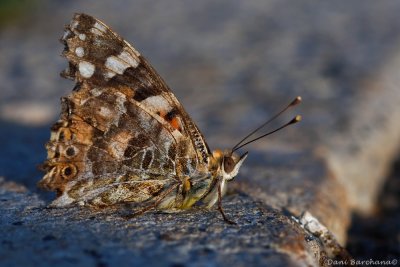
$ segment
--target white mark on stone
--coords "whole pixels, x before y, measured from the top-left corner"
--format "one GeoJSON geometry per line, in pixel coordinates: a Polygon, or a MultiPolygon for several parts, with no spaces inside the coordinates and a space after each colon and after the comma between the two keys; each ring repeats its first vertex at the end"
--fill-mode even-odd
{"type": "Polygon", "coordinates": [[[319,236],[324,233],[329,231],[325,226],[320,223],[318,219],[313,216],[310,212],[306,211],[302,216],[300,219],[300,223],[310,232],[319,236]]]}
{"type": "Polygon", "coordinates": [[[82,61],[80,62],[79,63],[79,71],[81,75],[85,78],[89,78],[93,75],[95,70],[95,66],[92,64],[86,61],[82,61]]]}
{"type": "Polygon", "coordinates": [[[84,55],[84,49],[81,47],[77,47],[75,50],[75,54],[79,57],[83,57],[84,55]]]}
{"type": "Polygon", "coordinates": [[[79,34],[78,36],[80,40],[85,41],[86,39],[86,35],[82,33],[83,34],[79,34]]]}

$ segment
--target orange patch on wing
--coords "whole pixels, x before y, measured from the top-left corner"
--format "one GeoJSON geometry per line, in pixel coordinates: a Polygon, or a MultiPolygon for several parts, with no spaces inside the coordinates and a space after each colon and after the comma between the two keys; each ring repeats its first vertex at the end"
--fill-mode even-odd
{"type": "Polygon", "coordinates": [[[181,127],[179,119],[176,117],[175,117],[170,121],[170,125],[174,128],[180,131],[181,129],[181,127]]]}
{"type": "Polygon", "coordinates": [[[168,117],[168,113],[162,110],[157,112],[159,116],[163,118],[165,120],[175,129],[179,131],[181,131],[182,130],[181,125],[180,119],[177,117],[176,116],[171,118],[166,118],[168,117]]]}

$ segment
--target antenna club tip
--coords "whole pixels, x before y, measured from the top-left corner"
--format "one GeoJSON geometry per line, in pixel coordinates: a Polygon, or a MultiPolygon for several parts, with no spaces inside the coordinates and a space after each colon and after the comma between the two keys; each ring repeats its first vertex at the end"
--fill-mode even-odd
{"type": "Polygon", "coordinates": [[[297,96],[292,102],[290,105],[290,106],[294,106],[300,103],[301,103],[302,99],[301,96],[297,96]]]}
{"type": "Polygon", "coordinates": [[[293,124],[298,122],[301,121],[302,117],[301,115],[298,115],[294,117],[288,124],[289,126],[289,124],[293,124]]]}

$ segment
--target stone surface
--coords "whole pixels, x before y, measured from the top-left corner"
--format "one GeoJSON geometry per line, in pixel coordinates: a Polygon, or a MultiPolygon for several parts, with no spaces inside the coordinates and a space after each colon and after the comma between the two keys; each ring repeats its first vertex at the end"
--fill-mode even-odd
{"type": "Polygon", "coordinates": [[[357,102],[344,109],[348,114],[348,121],[345,127],[334,132],[329,141],[329,152],[327,156],[329,164],[337,177],[347,189],[350,203],[356,209],[367,214],[372,212],[376,206],[377,199],[394,158],[398,154],[400,145],[400,111],[399,107],[400,99],[400,79],[399,75],[400,63],[400,54],[395,54],[383,68],[376,73],[360,81],[363,90],[358,93],[357,102]]]}
{"type": "Polygon", "coordinates": [[[37,266],[45,264],[51,266],[178,266],[225,266],[229,265],[242,266],[283,265],[287,266],[308,265],[315,265],[317,261],[311,255],[322,251],[315,247],[316,240],[305,240],[303,228],[292,223],[277,211],[254,202],[251,198],[241,195],[227,197],[225,203],[226,210],[239,225],[229,227],[220,217],[217,211],[209,212],[198,210],[180,214],[170,214],[152,213],[128,221],[119,213],[114,210],[90,211],[78,208],[64,209],[46,209],[45,203],[36,196],[27,194],[4,192],[0,195],[1,217],[1,249],[0,256],[2,266],[37,266]]]}
{"type": "MultiPolygon", "coordinates": [[[[0,266],[130,266],[135,265],[176,266],[315,266],[327,264],[327,259],[345,259],[349,257],[334,240],[345,245],[352,211],[356,210],[368,213],[372,211],[390,164],[400,144],[399,120],[400,114],[398,82],[400,24],[396,23],[400,9],[400,2],[362,1],[271,1],[255,0],[238,2],[226,1],[125,1],[84,2],[43,1],[13,23],[0,29],[0,148],[0,218],[0,266]],[[59,114],[59,97],[72,89],[73,84],[58,77],[57,73],[66,67],[66,61],[59,57],[62,47],[57,40],[62,34],[62,26],[70,20],[73,12],[86,12],[103,20],[135,46],[151,62],[171,87],[202,130],[211,148],[228,148],[297,95],[303,95],[304,103],[296,110],[305,118],[300,124],[249,146],[250,154],[237,179],[229,184],[230,190],[223,201],[227,214],[239,223],[236,227],[224,224],[217,211],[194,210],[179,214],[150,213],[128,221],[122,217],[130,210],[47,209],[46,205],[55,196],[37,190],[35,186],[41,175],[35,168],[45,157],[44,145],[49,135],[48,127],[59,114]]],[[[277,120],[271,128],[289,120],[294,111],[277,120]]]]}

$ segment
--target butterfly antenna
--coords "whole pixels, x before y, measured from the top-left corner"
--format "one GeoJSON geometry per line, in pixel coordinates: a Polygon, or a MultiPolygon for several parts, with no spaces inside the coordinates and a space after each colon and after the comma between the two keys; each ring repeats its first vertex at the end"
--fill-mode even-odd
{"type": "MultiPolygon", "coordinates": [[[[233,152],[244,145],[241,145],[244,141],[257,132],[269,123],[275,119],[283,113],[290,108],[299,104],[302,100],[303,99],[299,96],[297,96],[292,102],[283,109],[268,120],[260,126],[254,130],[237,143],[232,149],[233,152]]],[[[285,127],[281,127],[280,129],[283,128],[285,127]]],[[[255,139],[258,140],[259,138],[255,139]]]]}
{"type": "Polygon", "coordinates": [[[292,124],[294,124],[300,121],[301,121],[302,117],[300,115],[296,115],[292,120],[280,127],[272,131],[262,135],[247,142],[239,146],[238,146],[231,151],[235,151],[241,148],[246,145],[258,140],[264,137],[274,133],[292,124]]]}

